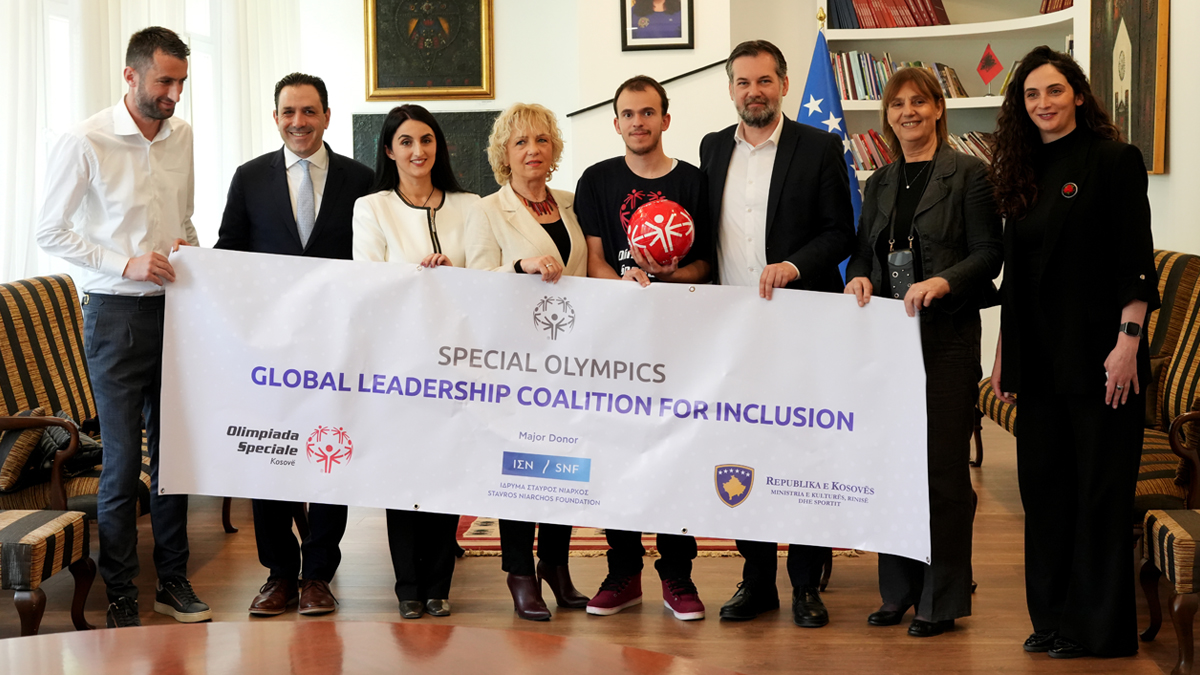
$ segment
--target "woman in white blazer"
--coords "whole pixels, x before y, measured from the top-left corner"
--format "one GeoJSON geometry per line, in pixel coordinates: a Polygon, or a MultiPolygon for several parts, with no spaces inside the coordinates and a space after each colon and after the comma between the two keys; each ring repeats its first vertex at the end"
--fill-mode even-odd
{"type": "MultiPolygon", "coordinates": [[[[587,245],[572,208],[574,197],[571,192],[549,189],[546,184],[561,158],[563,144],[553,112],[537,104],[515,104],[498,116],[489,139],[488,158],[501,190],[480,200],[467,219],[467,266],[473,269],[540,275],[544,282],[555,283],[564,275],[586,277],[587,245]]],[[[501,519],[500,524],[502,563],[518,617],[530,620],[549,620],[550,613],[541,594],[541,581],[547,581],[560,608],[585,609],[589,598],[576,590],[569,575],[568,560],[571,526],[542,523],[538,531],[538,562],[535,568],[532,551],[535,523],[501,519]]]]}
{"type": "MultiPolygon", "coordinates": [[[[466,215],[480,201],[478,196],[464,191],[455,178],[445,137],[433,116],[420,105],[405,105],[394,108],[384,120],[379,139],[374,193],[356,200],[353,217],[353,256],[355,260],[406,262],[431,267],[447,265],[463,267],[467,259],[464,249],[466,215]]],[[[415,619],[426,613],[436,616],[450,615],[449,593],[455,562],[458,515],[388,509],[386,513],[390,552],[397,581],[395,588],[402,618],[415,619]]]]}

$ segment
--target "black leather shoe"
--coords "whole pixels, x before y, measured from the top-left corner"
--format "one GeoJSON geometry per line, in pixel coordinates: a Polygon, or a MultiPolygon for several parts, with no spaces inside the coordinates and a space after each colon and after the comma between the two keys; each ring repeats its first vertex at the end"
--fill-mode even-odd
{"type": "Polygon", "coordinates": [[[1059,637],[1055,641],[1053,647],[1049,650],[1048,654],[1051,658],[1062,659],[1069,659],[1090,656],[1091,652],[1085,647],[1065,638],[1059,637]]]}
{"type": "Polygon", "coordinates": [[[424,614],[424,603],[419,600],[399,601],[399,612],[403,619],[418,619],[424,614]]]}
{"type": "Polygon", "coordinates": [[[1026,652],[1037,653],[1048,652],[1053,648],[1057,638],[1057,631],[1053,629],[1045,629],[1037,631],[1030,635],[1024,643],[1024,649],[1026,652]]]}
{"type": "Polygon", "coordinates": [[[954,628],[954,620],[948,620],[932,622],[914,618],[907,631],[910,636],[922,638],[931,637],[939,635],[954,628]]]}
{"type": "Polygon", "coordinates": [[[729,601],[722,606],[719,613],[719,619],[741,621],[750,620],[765,612],[778,609],[779,605],[778,593],[771,589],[754,589],[743,581],[738,584],[738,589],[729,601]]]}
{"type": "Polygon", "coordinates": [[[869,615],[868,619],[868,623],[873,626],[894,626],[899,624],[903,619],[910,606],[906,606],[896,611],[881,609],[869,615]]]}
{"type": "Polygon", "coordinates": [[[821,599],[818,590],[814,587],[802,587],[793,591],[792,607],[793,621],[797,626],[815,628],[827,625],[829,621],[828,612],[821,599]]]}
{"type": "Polygon", "coordinates": [[[425,610],[429,615],[437,617],[443,617],[451,615],[451,607],[448,599],[430,599],[425,602],[425,610]]]}

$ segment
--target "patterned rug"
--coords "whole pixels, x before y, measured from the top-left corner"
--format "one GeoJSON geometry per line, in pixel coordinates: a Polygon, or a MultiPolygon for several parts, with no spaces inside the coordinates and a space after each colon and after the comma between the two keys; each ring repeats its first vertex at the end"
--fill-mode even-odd
{"type": "MultiPolygon", "coordinates": [[[[481,518],[473,516],[460,516],[457,538],[460,546],[464,549],[467,556],[500,556],[500,546],[498,520],[493,518],[481,518]]],[[[608,549],[603,528],[573,527],[570,554],[577,557],[603,557],[608,549]]],[[[734,540],[697,537],[698,555],[702,557],[733,557],[738,556],[734,540]]],[[[657,557],[655,534],[643,534],[642,541],[649,557],[657,557]]],[[[835,550],[834,555],[857,556],[857,551],[835,550]]],[[[780,544],[780,554],[786,556],[787,544],[780,544]]]]}

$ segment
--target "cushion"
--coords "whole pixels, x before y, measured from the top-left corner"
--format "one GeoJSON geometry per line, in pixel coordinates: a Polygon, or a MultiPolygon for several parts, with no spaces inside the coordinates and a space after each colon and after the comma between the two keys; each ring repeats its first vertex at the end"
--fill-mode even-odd
{"type": "Polygon", "coordinates": [[[0,589],[26,591],[37,590],[41,582],[89,554],[89,538],[86,519],[84,513],[71,511],[34,511],[10,510],[0,512],[0,589]]]}
{"type": "Polygon", "coordinates": [[[1011,434],[1015,435],[1017,408],[1016,403],[1006,403],[997,398],[991,387],[991,381],[990,377],[982,380],[979,385],[978,409],[1011,434]]]}
{"type": "Polygon", "coordinates": [[[1200,534],[1200,512],[1192,510],[1151,510],[1145,516],[1145,556],[1174,584],[1176,594],[1187,594],[1195,592],[1197,575],[1196,541],[1200,534]]]}
{"type": "MultiPolygon", "coordinates": [[[[21,475],[44,432],[44,428],[39,428],[5,430],[0,436],[0,491],[12,491],[19,486],[21,475]]],[[[16,417],[44,417],[44,409],[36,409],[19,412],[16,417]]]]}
{"type": "Polygon", "coordinates": [[[1171,451],[1167,433],[1154,429],[1145,429],[1143,447],[1140,461],[1138,478],[1135,489],[1135,504],[1134,523],[1141,523],[1147,510],[1158,509],[1185,509],[1186,489],[1176,483],[1176,471],[1181,459],[1171,451]]]}

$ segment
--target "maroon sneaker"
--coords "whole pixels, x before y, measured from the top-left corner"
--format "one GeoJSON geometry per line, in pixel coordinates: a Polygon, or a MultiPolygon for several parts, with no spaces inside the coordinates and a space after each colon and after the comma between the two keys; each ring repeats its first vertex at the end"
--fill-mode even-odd
{"type": "Polygon", "coordinates": [[[698,591],[690,578],[676,578],[674,579],[664,579],[662,583],[664,606],[671,610],[676,618],[685,621],[704,619],[705,613],[705,608],[698,596],[698,591]]]}
{"type": "Polygon", "coordinates": [[[640,572],[638,574],[620,577],[609,574],[601,585],[599,591],[587,604],[586,610],[588,614],[606,616],[615,614],[626,608],[642,603],[641,577],[640,572]]]}

